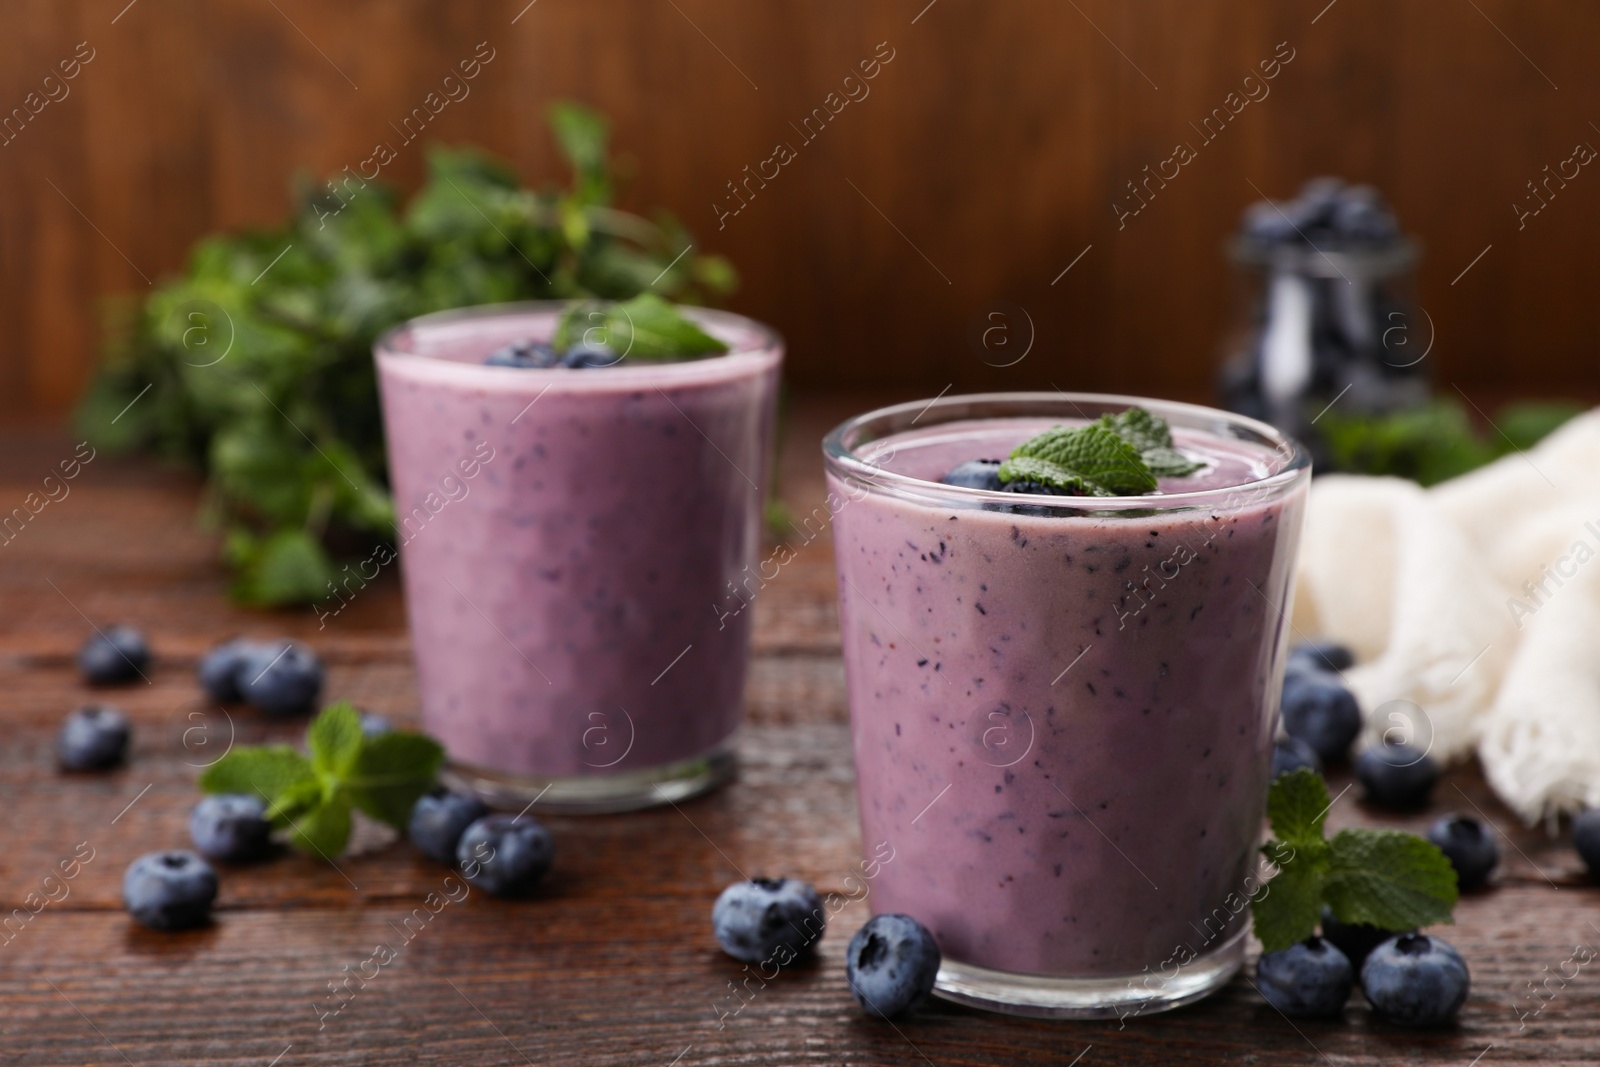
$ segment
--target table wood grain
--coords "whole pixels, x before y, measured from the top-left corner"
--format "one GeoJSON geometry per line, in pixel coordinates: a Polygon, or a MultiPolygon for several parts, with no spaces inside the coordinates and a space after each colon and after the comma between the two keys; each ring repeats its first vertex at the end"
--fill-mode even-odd
{"type": "MultiPolygon", "coordinates": [[[[121,910],[118,890],[125,865],[145,851],[185,845],[196,769],[226,743],[230,721],[211,712],[198,721],[193,662],[214,641],[235,633],[290,634],[310,642],[329,662],[329,692],[411,724],[418,707],[397,584],[377,582],[320,632],[310,611],[258,614],[229,605],[213,539],[196,523],[197,486],[188,476],[145,462],[100,457],[0,552],[0,808],[0,1064],[541,1064],[996,1064],[1051,1062],[1084,1064],[1579,1064],[1600,1058],[1600,977],[1572,961],[1578,946],[1600,945],[1600,896],[1563,840],[1516,825],[1470,765],[1449,772],[1430,812],[1402,820],[1379,815],[1345,792],[1332,809],[1331,823],[1421,827],[1443,810],[1483,811],[1500,827],[1505,861],[1495,887],[1464,899],[1448,937],[1469,959],[1474,987],[1456,1028],[1415,1034],[1376,1021],[1357,994],[1341,1022],[1290,1022],[1260,1000],[1246,973],[1202,1005],[1119,1024],[1022,1021],[940,1003],[893,1026],[860,1015],[843,981],[843,947],[869,911],[856,900],[835,917],[815,960],[734,998],[743,970],[715,948],[707,917],[717,891],[741,874],[792,874],[844,895],[859,845],[829,546],[825,536],[808,543],[756,599],[755,657],[738,781],[714,795],[655,811],[608,817],[548,817],[559,851],[553,875],[535,900],[505,903],[477,892],[429,911],[423,900],[460,884],[385,831],[367,825],[337,867],[289,853],[264,864],[222,867],[217,920],[207,929],[167,936],[138,929],[121,910]],[[137,729],[128,766],[107,775],[67,776],[55,770],[51,741],[60,718],[79,702],[108,698],[128,709],[137,729]],[[88,619],[140,624],[155,648],[148,682],[91,692],[71,665],[88,619]],[[365,963],[383,943],[396,957],[381,968],[365,963]],[[75,878],[46,881],[66,860],[75,878]]],[[[799,404],[783,454],[784,496],[800,515],[822,500],[816,438],[848,402],[799,404]]],[[[7,434],[0,462],[0,511],[20,502],[72,444],[60,433],[7,434]]],[[[235,743],[293,739],[301,728],[231,711],[235,743]]]]}

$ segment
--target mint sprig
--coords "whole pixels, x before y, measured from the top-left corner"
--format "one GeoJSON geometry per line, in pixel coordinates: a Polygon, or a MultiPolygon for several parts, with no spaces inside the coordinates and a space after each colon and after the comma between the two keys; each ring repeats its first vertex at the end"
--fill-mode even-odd
{"type": "Polygon", "coordinates": [[[1456,875],[1446,856],[1427,839],[1400,831],[1363,828],[1343,829],[1327,840],[1324,820],[1331,804],[1323,779],[1305,767],[1277,777],[1268,796],[1268,816],[1274,836],[1261,850],[1279,870],[1251,901],[1256,935],[1267,952],[1284,950],[1314,934],[1325,903],[1341,923],[1370,924],[1395,933],[1431,924],[1451,922],[1458,891],[1456,875]]]}
{"type": "Polygon", "coordinates": [[[295,847],[331,860],[345,849],[351,830],[353,809],[398,829],[404,828],[412,806],[434,783],[444,758],[443,748],[425,735],[395,730],[369,737],[362,732],[359,713],[349,702],[341,702],[325,707],[307,730],[308,757],[286,745],[236,747],[202,773],[198,785],[207,793],[243,793],[263,796],[271,825],[287,832],[295,847]]]}
{"type": "Polygon", "coordinates": [[[706,332],[679,311],[676,306],[651,291],[622,302],[577,301],[569,305],[562,315],[551,342],[559,350],[581,342],[605,344],[620,356],[643,361],[685,360],[728,352],[728,346],[706,332]]]}
{"type": "Polygon", "coordinates": [[[1167,422],[1143,408],[1135,407],[1114,415],[1108,414],[1087,425],[1075,427],[1056,426],[1018,445],[997,471],[1001,483],[1032,483],[1070,495],[1103,496],[1143,495],[1158,488],[1157,476],[1179,476],[1192,473],[1202,466],[1176,450],[1167,422]]]}

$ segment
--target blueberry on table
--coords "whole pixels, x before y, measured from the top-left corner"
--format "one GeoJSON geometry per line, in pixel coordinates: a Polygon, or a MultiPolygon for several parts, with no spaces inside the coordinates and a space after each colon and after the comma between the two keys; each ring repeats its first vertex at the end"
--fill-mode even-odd
{"type": "Polygon", "coordinates": [[[945,484],[961,487],[999,491],[1003,488],[998,476],[998,470],[1002,460],[976,459],[960,464],[948,472],[941,480],[945,484]]]}
{"type": "Polygon", "coordinates": [[[320,659],[303,645],[290,641],[280,641],[252,647],[239,663],[236,678],[239,693],[248,704],[270,715],[285,716],[309,713],[315,706],[323,685],[324,673],[320,659]]]}
{"type": "Polygon", "coordinates": [[[1302,767],[1308,768],[1319,775],[1322,771],[1321,760],[1314,749],[1304,741],[1291,737],[1277,739],[1274,745],[1271,767],[1271,776],[1274,780],[1281,775],[1302,767]]]}
{"type": "Polygon", "coordinates": [[[269,852],[271,827],[266,818],[265,802],[260,796],[245,794],[213,794],[206,796],[192,809],[189,820],[189,830],[196,849],[203,855],[214,859],[241,862],[259,859],[269,852]]]}
{"type": "Polygon", "coordinates": [[[220,703],[234,703],[242,699],[238,684],[238,675],[245,659],[252,653],[266,647],[263,643],[243,638],[236,638],[214,647],[206,652],[197,663],[196,674],[199,684],[208,697],[220,703]]]}
{"type": "Polygon", "coordinates": [[[440,787],[417,799],[409,817],[407,832],[412,843],[426,856],[441,864],[452,865],[456,863],[458,846],[465,830],[473,823],[489,814],[488,806],[475,796],[450,791],[440,787]]]}
{"type": "Polygon", "coordinates": [[[1320,922],[1322,938],[1337,947],[1347,958],[1355,969],[1359,970],[1366,958],[1375,947],[1394,936],[1393,932],[1365,923],[1343,923],[1336,918],[1329,907],[1324,905],[1320,922]]]}
{"type": "Polygon", "coordinates": [[[71,771],[101,770],[123,762],[130,735],[129,721],[120,709],[107,705],[89,705],[75,710],[65,720],[57,738],[57,755],[61,768],[71,771]]]}
{"type": "Polygon", "coordinates": [[[126,870],[122,889],[125,909],[141,924],[155,930],[177,930],[200,926],[208,921],[211,906],[217,894],[218,884],[214,871],[201,857],[192,852],[176,850],[146,854],[135,860],[126,870]]]}
{"type": "Polygon", "coordinates": [[[1437,766],[1430,756],[1411,745],[1402,743],[1386,743],[1364,750],[1355,761],[1355,772],[1365,791],[1366,798],[1379,806],[1395,810],[1414,810],[1426,806],[1438,776],[1437,766]]]}
{"type": "Polygon", "coordinates": [[[1321,671],[1287,673],[1283,688],[1281,711],[1285,733],[1310,745],[1324,763],[1336,763],[1344,760],[1362,725],[1361,710],[1354,696],[1337,675],[1321,671]]]}
{"type": "Polygon", "coordinates": [[[492,352],[484,360],[485,365],[528,369],[555,367],[559,361],[551,346],[545,343],[528,340],[523,340],[510,343],[492,352]]]}
{"type": "Polygon", "coordinates": [[[1331,642],[1308,642],[1292,649],[1289,654],[1287,667],[1290,671],[1305,668],[1310,668],[1330,672],[1344,671],[1354,665],[1354,656],[1346,646],[1331,642]]]}
{"type": "Polygon", "coordinates": [[[1593,878],[1600,879],[1600,809],[1590,809],[1578,814],[1573,821],[1572,834],[1573,844],[1593,878]]]}
{"type": "Polygon", "coordinates": [[[1329,1018],[1340,1014],[1353,988],[1355,975],[1351,962],[1340,949],[1325,939],[1314,936],[1285,950],[1263,954],[1257,964],[1257,987],[1268,1003],[1290,1018],[1329,1018]]]}
{"type": "Polygon", "coordinates": [[[1378,1013],[1390,1021],[1406,1026],[1437,1026],[1453,1018],[1466,999],[1469,989],[1469,971],[1461,955],[1448,943],[1436,937],[1413,932],[1391,939],[1372,950],[1361,970],[1361,983],[1367,999],[1378,1013]]]}
{"type": "Polygon", "coordinates": [[[551,866],[553,858],[553,841],[548,831],[535,820],[506,814],[492,814],[473,821],[463,832],[457,845],[456,858],[464,876],[471,884],[495,896],[522,896],[531,892],[551,866]]]}
{"type": "Polygon", "coordinates": [[[1435,822],[1426,835],[1428,840],[1438,847],[1450,861],[1456,872],[1459,889],[1464,891],[1482,887],[1499,861],[1499,850],[1490,829],[1478,819],[1460,814],[1451,814],[1435,822]]]}
{"type": "Polygon", "coordinates": [[[896,1017],[926,1001],[933,990],[941,962],[940,949],[930,932],[914,918],[900,913],[874,916],[852,938],[846,950],[846,975],[852,992],[863,1009],[872,1015],[883,1018],[896,1017]]]}
{"type": "Polygon", "coordinates": [[[149,649],[142,634],[132,626],[117,624],[98,629],[85,640],[77,655],[77,664],[86,681],[96,685],[113,684],[132,680],[141,676],[150,659],[149,649]]]}
{"type": "Polygon", "coordinates": [[[577,369],[597,369],[612,366],[621,362],[623,358],[607,345],[598,343],[580,342],[567,350],[561,357],[561,366],[577,369]]]}
{"type": "Polygon", "coordinates": [[[756,879],[731,884],[719,895],[712,912],[712,924],[717,941],[727,954],[742,962],[757,963],[775,959],[780,967],[809,950],[823,935],[826,917],[821,899],[815,888],[799,879],[756,879]],[[775,958],[781,950],[785,958],[775,958]]]}

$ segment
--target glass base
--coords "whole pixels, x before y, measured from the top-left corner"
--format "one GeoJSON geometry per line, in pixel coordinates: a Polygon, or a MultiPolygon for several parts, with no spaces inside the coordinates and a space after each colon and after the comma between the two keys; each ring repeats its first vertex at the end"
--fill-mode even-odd
{"type": "Polygon", "coordinates": [[[1212,951],[1181,967],[1175,975],[1165,979],[1157,972],[1093,978],[1062,978],[998,971],[947,960],[940,967],[934,992],[942,999],[1010,1015],[1045,1018],[1129,1018],[1166,1011],[1198,1001],[1223,986],[1237,973],[1243,962],[1248,931],[1246,927],[1212,951]]]}
{"type": "Polygon", "coordinates": [[[731,780],[737,769],[731,738],[704,756],[630,772],[559,777],[514,775],[452,761],[440,775],[448,787],[474,793],[493,808],[519,811],[536,803],[541,811],[566,814],[595,814],[623,812],[683,801],[710,791],[731,780]]]}

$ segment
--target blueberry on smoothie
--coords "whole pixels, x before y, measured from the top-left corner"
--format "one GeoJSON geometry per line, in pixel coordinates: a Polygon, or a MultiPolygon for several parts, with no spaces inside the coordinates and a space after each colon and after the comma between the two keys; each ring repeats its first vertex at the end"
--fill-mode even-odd
{"type": "Polygon", "coordinates": [[[1600,809],[1589,809],[1577,815],[1573,821],[1572,832],[1573,845],[1593,878],[1600,880],[1600,809]]]}
{"type": "Polygon", "coordinates": [[[265,816],[265,803],[260,796],[244,794],[212,794],[205,797],[192,809],[189,820],[189,830],[196,849],[203,855],[213,859],[241,862],[262,858],[269,851],[271,827],[265,816]]]}
{"type": "Polygon", "coordinates": [[[852,937],[846,952],[846,971],[848,983],[857,1001],[867,1013],[882,1018],[893,1018],[925,1002],[932,992],[941,962],[940,950],[931,933],[914,918],[900,913],[874,916],[852,937]]]}
{"type": "Polygon", "coordinates": [[[1337,947],[1348,959],[1353,967],[1358,971],[1369,954],[1375,947],[1394,936],[1393,932],[1365,923],[1343,923],[1336,918],[1330,908],[1324,905],[1320,924],[1322,938],[1337,947]]]}
{"type": "Polygon", "coordinates": [[[85,640],[78,653],[77,662],[80,671],[87,682],[94,685],[114,684],[139,678],[149,663],[150,652],[143,636],[138,630],[130,626],[118,624],[99,629],[85,640]]]}
{"type": "Polygon", "coordinates": [[[1309,642],[1293,648],[1288,655],[1287,670],[1294,670],[1309,668],[1336,673],[1348,669],[1354,665],[1354,656],[1346,646],[1331,642],[1309,642]]]}
{"type": "Polygon", "coordinates": [[[1257,987],[1267,1002],[1291,1018],[1330,1018],[1341,1013],[1354,985],[1354,970],[1350,961],[1342,951],[1325,939],[1314,936],[1285,950],[1263,954],[1257,964],[1257,987]]]}
{"type": "Polygon", "coordinates": [[[568,349],[562,356],[560,362],[562,366],[577,369],[597,369],[619,364],[623,358],[607,345],[596,342],[579,342],[568,349]]]}
{"type": "Polygon", "coordinates": [[[519,368],[524,369],[555,367],[559,361],[551,346],[546,343],[520,339],[490,353],[484,361],[485,365],[519,368]]]}
{"type": "Polygon", "coordinates": [[[177,930],[200,926],[207,922],[218,888],[217,878],[211,867],[194,852],[174,850],[147,854],[135,860],[125,872],[122,889],[124,905],[133,918],[147,927],[158,930],[177,930]]]}
{"type": "Polygon", "coordinates": [[[236,676],[236,684],[243,699],[252,706],[270,715],[283,716],[306,714],[313,710],[322,689],[324,672],[320,659],[304,645],[289,641],[280,641],[252,647],[240,660],[236,676]]]}
{"type": "Polygon", "coordinates": [[[238,684],[238,675],[244,661],[252,652],[264,647],[262,643],[244,638],[236,638],[214,647],[205,653],[198,662],[196,669],[197,680],[208,697],[221,703],[234,703],[242,699],[238,684]]]}
{"type": "Polygon", "coordinates": [[[743,962],[752,963],[775,960],[780,966],[805,953],[822,937],[827,917],[820,896],[810,884],[794,879],[757,879],[731,884],[719,896],[712,911],[712,924],[717,941],[727,954],[743,962]]]}
{"type": "Polygon", "coordinates": [[[416,800],[409,818],[407,833],[413,844],[425,855],[437,862],[449,866],[456,862],[458,845],[467,827],[490,813],[488,807],[476,796],[454,792],[440,787],[416,800]]]}
{"type": "Polygon", "coordinates": [[[122,763],[130,736],[130,725],[125,715],[120,709],[107,705],[89,705],[76,710],[67,717],[57,737],[56,749],[60,766],[67,771],[103,770],[122,763]]]}
{"type": "Polygon", "coordinates": [[[464,876],[473,885],[493,895],[508,897],[525,896],[533,890],[551,866],[553,859],[553,841],[548,831],[535,820],[504,814],[491,814],[476,820],[463,832],[457,845],[456,858],[464,876]]]}
{"type": "Polygon", "coordinates": [[[1281,708],[1284,729],[1289,736],[1302,740],[1314,750],[1325,764],[1342,762],[1361,729],[1362,719],[1360,708],[1354,696],[1336,675],[1322,671],[1288,673],[1285,677],[1281,708]]]}
{"type": "Polygon", "coordinates": [[[1285,737],[1277,740],[1274,745],[1271,768],[1271,776],[1274,780],[1281,775],[1302,767],[1308,768],[1319,775],[1322,771],[1322,763],[1316,751],[1304,741],[1293,737],[1285,737]]]}
{"type": "Polygon", "coordinates": [[[1478,819],[1460,814],[1450,814],[1436,821],[1425,836],[1447,856],[1456,872],[1459,889],[1465,891],[1483,887],[1499,861],[1499,850],[1490,829],[1478,819]]]}
{"type": "Polygon", "coordinates": [[[1469,990],[1469,971],[1459,952],[1442,939],[1414,932],[1388,940],[1373,950],[1361,968],[1361,982],[1365,995],[1376,1011],[1389,1021],[1408,1026],[1437,1026],[1452,1019],[1465,1001],[1469,990]]]}
{"type": "Polygon", "coordinates": [[[1414,810],[1426,806],[1438,776],[1437,764],[1426,753],[1406,743],[1386,743],[1364,750],[1355,761],[1355,772],[1365,791],[1366,799],[1379,806],[1395,810],[1414,810]]]}
{"type": "Polygon", "coordinates": [[[998,472],[1003,460],[975,459],[962,463],[948,472],[941,480],[945,484],[961,487],[998,491],[1003,488],[998,476],[998,472]]]}

